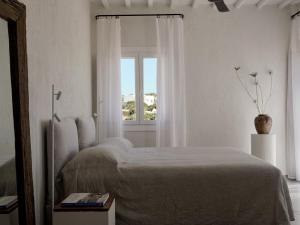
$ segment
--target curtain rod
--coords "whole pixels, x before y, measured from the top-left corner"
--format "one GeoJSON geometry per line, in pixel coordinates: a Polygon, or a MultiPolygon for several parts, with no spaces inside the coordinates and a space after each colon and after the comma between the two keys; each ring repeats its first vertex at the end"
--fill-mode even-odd
{"type": "Polygon", "coordinates": [[[179,17],[184,18],[184,15],[182,14],[117,14],[115,15],[97,15],[96,18],[97,19],[101,17],[116,17],[131,16],[154,16],[158,17],[163,16],[181,16],[179,17]]]}
{"type": "Polygon", "coordinates": [[[297,12],[291,16],[291,19],[295,18],[294,17],[299,15],[300,13],[300,11],[297,12]]]}

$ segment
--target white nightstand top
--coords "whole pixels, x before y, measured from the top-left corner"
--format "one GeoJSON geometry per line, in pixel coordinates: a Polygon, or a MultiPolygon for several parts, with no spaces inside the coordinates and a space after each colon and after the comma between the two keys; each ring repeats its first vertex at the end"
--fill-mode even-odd
{"type": "Polygon", "coordinates": [[[113,203],[114,201],[114,196],[110,195],[109,198],[105,204],[104,207],[62,207],[61,204],[58,205],[54,207],[54,212],[71,212],[88,211],[108,211],[113,203]]]}
{"type": "Polygon", "coordinates": [[[61,207],[61,205],[55,206],[53,214],[53,225],[64,225],[68,224],[77,225],[115,225],[115,198],[111,195],[106,203],[104,207],[61,207]]]}
{"type": "Polygon", "coordinates": [[[251,134],[251,136],[263,136],[261,137],[266,136],[264,137],[271,136],[276,136],[276,134],[251,134]]]}

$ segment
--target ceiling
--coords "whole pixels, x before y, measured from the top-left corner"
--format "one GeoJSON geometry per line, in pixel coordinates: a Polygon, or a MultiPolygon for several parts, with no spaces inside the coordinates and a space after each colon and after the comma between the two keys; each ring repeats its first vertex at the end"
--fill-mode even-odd
{"type": "MultiPolygon", "coordinates": [[[[165,7],[175,8],[188,6],[194,8],[196,8],[204,4],[209,4],[208,0],[94,0],[101,4],[103,8],[108,8],[123,7],[127,8],[136,7],[143,7],[147,8],[160,7],[164,6],[165,7]]],[[[300,0],[225,0],[226,4],[231,5],[236,8],[240,8],[244,5],[254,5],[259,8],[261,8],[267,5],[276,5],[280,8],[283,9],[289,6],[300,2],[300,0]]]]}

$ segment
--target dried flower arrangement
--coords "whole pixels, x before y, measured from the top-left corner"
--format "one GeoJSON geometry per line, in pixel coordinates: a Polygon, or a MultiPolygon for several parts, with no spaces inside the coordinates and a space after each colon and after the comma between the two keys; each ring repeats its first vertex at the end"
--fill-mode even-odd
{"type": "Polygon", "coordinates": [[[268,74],[270,78],[270,87],[268,97],[265,99],[264,100],[263,90],[262,86],[258,78],[258,73],[256,72],[249,74],[248,75],[251,80],[254,81],[255,89],[255,94],[252,94],[248,87],[246,83],[245,84],[241,78],[241,74],[240,76],[239,72],[241,68],[242,67],[234,67],[237,77],[241,85],[244,89],[251,100],[256,106],[257,109],[259,114],[264,114],[265,112],[266,107],[272,95],[273,77],[273,73],[271,69],[270,71],[269,69],[268,74]]]}
{"type": "Polygon", "coordinates": [[[272,70],[267,71],[270,78],[270,87],[268,96],[266,99],[264,98],[263,89],[261,84],[258,78],[258,73],[256,72],[249,74],[248,75],[250,79],[250,81],[252,81],[255,86],[255,94],[252,94],[246,83],[242,80],[240,75],[239,72],[241,68],[239,67],[234,67],[237,77],[241,85],[244,89],[251,100],[256,106],[259,115],[255,118],[254,123],[258,134],[269,134],[270,131],[272,126],[272,119],[269,115],[265,114],[265,110],[268,103],[272,95],[273,78],[273,74],[272,70]]]}

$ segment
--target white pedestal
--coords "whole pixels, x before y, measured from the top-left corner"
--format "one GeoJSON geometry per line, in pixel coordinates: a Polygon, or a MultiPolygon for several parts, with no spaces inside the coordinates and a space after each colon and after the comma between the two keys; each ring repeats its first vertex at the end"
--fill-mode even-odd
{"type": "Polygon", "coordinates": [[[272,134],[252,134],[251,137],[251,154],[268,162],[276,166],[276,135],[272,134]]]}

